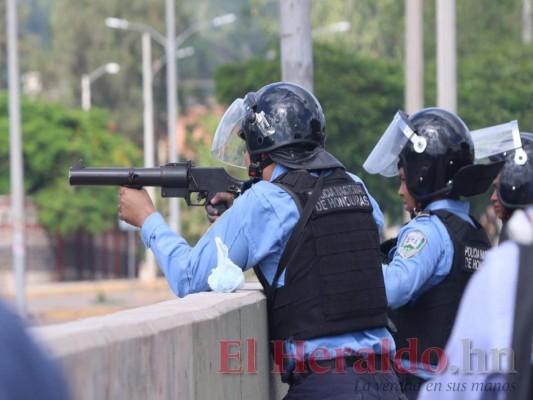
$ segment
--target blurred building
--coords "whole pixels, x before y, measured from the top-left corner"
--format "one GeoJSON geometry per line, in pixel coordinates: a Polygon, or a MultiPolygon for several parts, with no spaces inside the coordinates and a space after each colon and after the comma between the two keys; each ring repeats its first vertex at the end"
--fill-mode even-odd
{"type": "MultiPolygon", "coordinates": [[[[26,282],[30,284],[53,281],[123,278],[128,276],[128,262],[131,262],[131,241],[128,243],[127,232],[116,229],[96,235],[85,232],[80,232],[66,237],[50,234],[38,223],[36,208],[30,198],[26,197],[25,211],[26,215],[26,282]]],[[[0,286],[12,287],[14,276],[12,268],[12,237],[13,231],[11,217],[10,196],[0,195],[0,286]]]]}

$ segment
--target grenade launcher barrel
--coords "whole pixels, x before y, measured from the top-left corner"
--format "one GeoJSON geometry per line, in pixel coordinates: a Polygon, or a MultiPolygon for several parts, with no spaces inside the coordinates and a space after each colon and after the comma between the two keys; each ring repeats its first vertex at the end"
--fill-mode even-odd
{"type": "Polygon", "coordinates": [[[69,169],[69,185],[74,186],[123,186],[138,189],[146,186],[161,187],[161,197],[177,197],[184,198],[188,206],[205,206],[217,192],[228,192],[236,196],[241,192],[243,181],[234,178],[222,167],[195,167],[191,161],[176,163],[170,163],[159,167],[147,168],[112,167],[94,168],[85,168],[81,160],[75,165],[69,169]],[[192,195],[196,195],[193,200],[192,195]]]}

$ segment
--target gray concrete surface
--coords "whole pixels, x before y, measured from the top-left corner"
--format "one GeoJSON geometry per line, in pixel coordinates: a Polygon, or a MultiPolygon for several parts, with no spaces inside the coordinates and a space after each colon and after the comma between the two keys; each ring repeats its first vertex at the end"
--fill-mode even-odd
{"type": "Polygon", "coordinates": [[[35,337],[60,363],[64,369],[75,400],[160,399],[244,399],[270,400],[282,398],[287,387],[282,384],[278,375],[271,373],[272,368],[267,335],[266,300],[258,284],[248,284],[238,293],[200,293],[147,306],[125,310],[98,317],[85,318],[70,322],[37,326],[30,331],[35,337]],[[230,373],[223,371],[223,359],[221,343],[225,341],[234,341],[242,344],[239,358],[226,358],[232,371],[242,367],[242,372],[230,373]],[[245,343],[251,339],[255,345],[252,353],[248,355],[245,343]],[[248,360],[253,355],[255,368],[252,372],[247,370],[248,360]]]}

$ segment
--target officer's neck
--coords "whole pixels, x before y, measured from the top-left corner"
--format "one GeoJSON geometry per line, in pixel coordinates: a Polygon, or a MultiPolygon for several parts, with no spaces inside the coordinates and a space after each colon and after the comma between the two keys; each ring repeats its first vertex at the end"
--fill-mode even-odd
{"type": "Polygon", "coordinates": [[[268,181],[270,181],[275,167],[278,164],[274,162],[272,163],[263,169],[262,174],[262,179],[268,181]]]}

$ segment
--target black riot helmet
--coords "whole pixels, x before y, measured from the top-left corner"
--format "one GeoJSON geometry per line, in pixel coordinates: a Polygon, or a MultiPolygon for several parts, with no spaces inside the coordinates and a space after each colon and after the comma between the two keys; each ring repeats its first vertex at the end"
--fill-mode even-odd
{"type": "Polygon", "coordinates": [[[268,84],[256,92],[248,93],[244,99],[244,106],[248,108],[241,127],[251,162],[249,169],[249,176],[261,176],[263,169],[273,161],[290,168],[321,169],[336,167],[345,168],[338,160],[324,149],[326,137],[326,126],[324,114],[320,104],[313,94],[306,89],[293,83],[283,82],[268,84]],[[267,159],[261,159],[262,153],[268,153],[267,159]]]}
{"type": "Polygon", "coordinates": [[[400,109],[362,166],[370,174],[380,174],[387,177],[398,175],[399,169],[403,167],[408,191],[416,201],[416,208],[421,210],[432,200],[440,196],[455,198],[480,194],[486,191],[500,170],[502,163],[474,164],[474,144],[468,126],[455,114],[441,108],[425,108],[409,116],[400,109]]]}
{"type": "Polygon", "coordinates": [[[289,168],[313,170],[337,167],[344,168],[338,160],[324,149],[326,135],[324,114],[321,105],[311,92],[297,84],[285,82],[278,82],[264,86],[256,92],[250,92],[243,99],[239,98],[235,100],[225,113],[215,133],[211,152],[215,158],[234,166],[243,166],[244,152],[248,152],[250,156],[249,175],[253,177],[261,177],[263,169],[274,162],[289,168]]]}
{"type": "Polygon", "coordinates": [[[515,152],[511,152],[505,156],[505,163],[501,171],[500,176],[498,190],[498,197],[503,206],[509,209],[523,208],[527,206],[531,203],[531,199],[530,186],[533,180],[533,133],[521,132],[520,136],[522,147],[527,156],[523,163],[515,158],[515,152]]]}
{"type": "Polygon", "coordinates": [[[252,156],[257,154],[270,152],[278,148],[286,146],[307,148],[324,147],[326,134],[324,113],[320,104],[313,94],[306,89],[296,84],[284,82],[268,84],[256,92],[249,92],[244,99],[244,104],[249,110],[242,124],[242,128],[248,151],[252,156]]]}
{"type": "Polygon", "coordinates": [[[459,171],[464,167],[474,165],[474,145],[468,127],[457,115],[441,108],[425,108],[408,117],[412,128],[417,135],[425,139],[426,147],[423,151],[419,151],[412,142],[408,142],[400,153],[398,166],[404,168],[407,188],[411,194],[417,201],[424,202],[438,195],[461,195],[454,188],[454,179],[459,171]]]}

